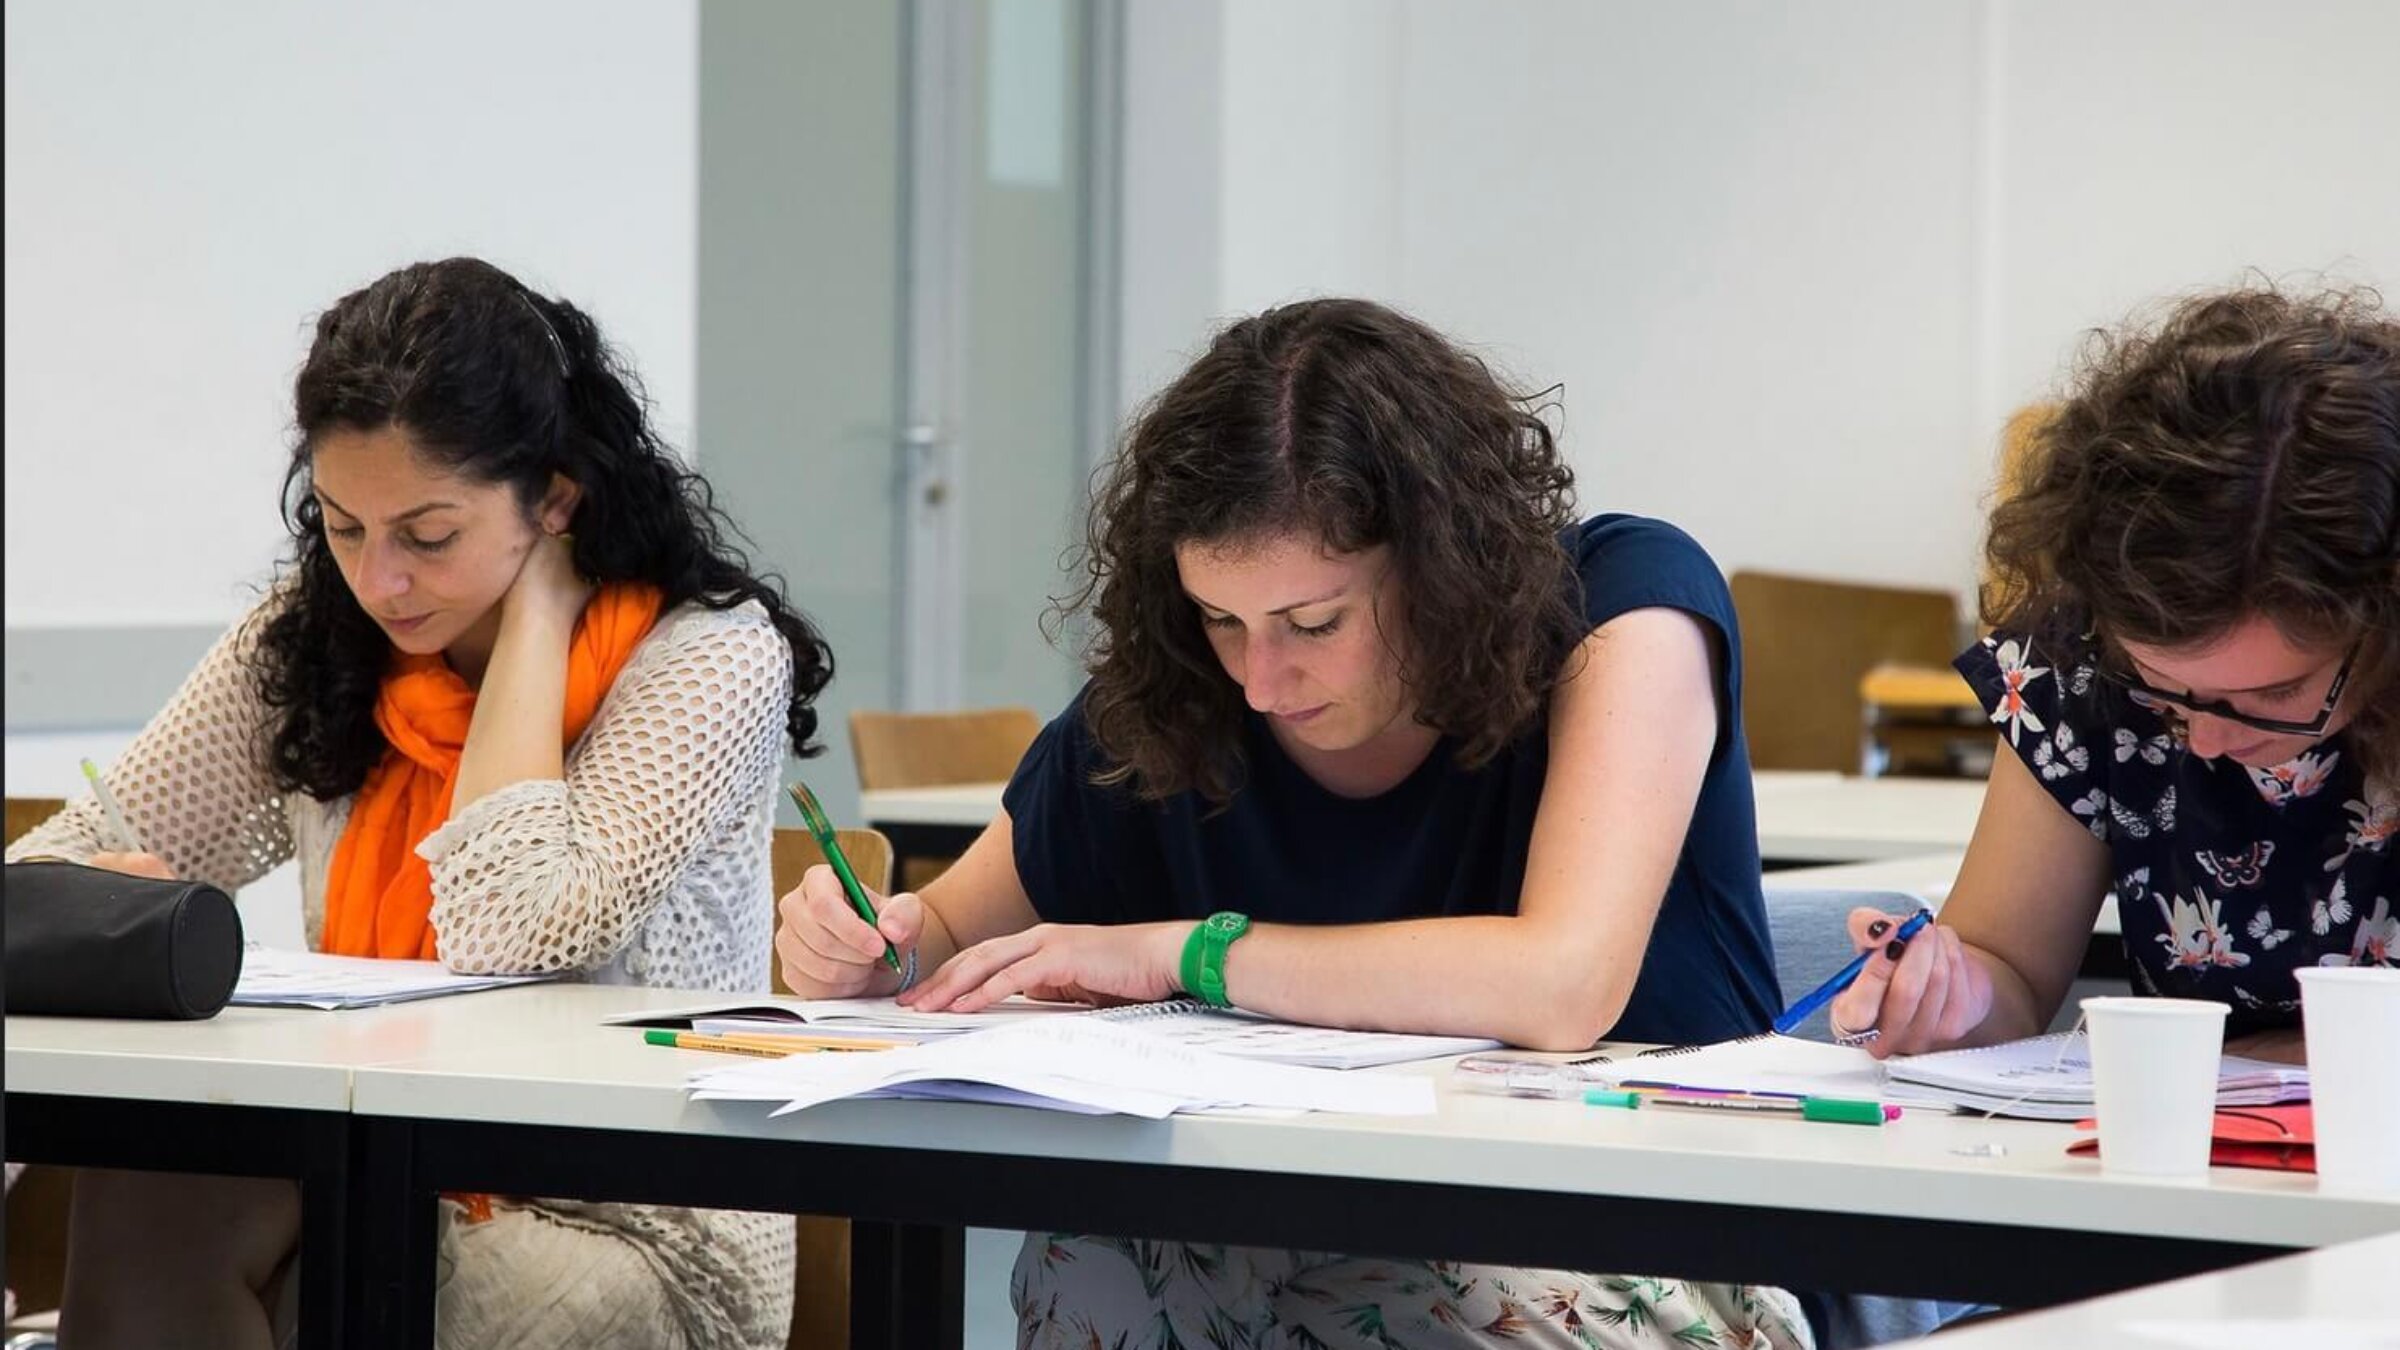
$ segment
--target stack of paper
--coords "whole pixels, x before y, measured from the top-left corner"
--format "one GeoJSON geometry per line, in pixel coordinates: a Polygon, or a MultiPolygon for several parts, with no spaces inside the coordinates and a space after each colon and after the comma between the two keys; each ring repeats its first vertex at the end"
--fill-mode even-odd
{"type": "MultiPolygon", "coordinates": [[[[1880,1100],[1888,1104],[2046,1120],[2079,1120],[2095,1114],[2087,1037],[2062,1033],[1978,1048],[1896,1057],[1880,1063],[1864,1050],[1768,1034],[1708,1046],[1659,1050],[1585,1067],[1592,1076],[1614,1082],[1651,1082],[1698,1088],[1880,1100]]],[[[2227,1056],[2221,1062],[2218,1103],[2222,1106],[2258,1105],[2309,1097],[2306,1069],[2227,1056]]]]}
{"type": "Polygon", "coordinates": [[[1081,1004],[1042,1003],[1013,997],[982,1013],[927,1012],[904,1008],[885,998],[814,1000],[792,998],[647,1012],[618,1020],[647,1024],[688,1023],[692,1030],[708,1034],[846,1036],[926,1042],[1030,1020],[1054,1019],[1061,1015],[1119,1025],[1170,1043],[1270,1063],[1345,1069],[1471,1053],[1500,1045],[1492,1039],[1358,1031],[1291,1024],[1245,1012],[1212,1008],[1190,998],[1096,1010],[1081,1004]]]}
{"type": "MultiPolygon", "coordinates": [[[[2056,1034],[1985,1047],[1894,1058],[1887,1063],[1891,1081],[1914,1095],[1928,1097],[1962,1110],[2037,1119],[2078,1120],[2095,1114],[2088,1036],[2078,1032],[2056,1034]]],[[[2308,1099],[2310,1090],[2306,1068],[2230,1056],[2221,1058],[2217,1099],[2220,1107],[2238,1107],[2308,1099]]]]}
{"type": "Polygon", "coordinates": [[[1739,1091],[1886,1101],[1902,1105],[1933,1105],[1906,1092],[1895,1093],[1880,1064],[1865,1050],[1767,1033],[1706,1046],[1665,1048],[1583,1066],[1591,1076],[1613,1083],[1661,1084],[1716,1091],[1739,1091]]]}
{"type": "Polygon", "coordinates": [[[296,1006],[330,1010],[369,1006],[462,993],[554,978],[540,975],[487,976],[454,974],[436,961],[344,957],[251,944],[245,950],[242,969],[230,1002],[242,1006],[296,1006]]]}
{"type": "Polygon", "coordinates": [[[1179,1045],[1237,1057],[1282,1064],[1347,1069],[1473,1053],[1500,1047],[1501,1041],[1483,1038],[1361,1031],[1291,1024],[1233,1009],[1218,1009],[1190,999],[1135,1005],[1095,1012],[1094,1017],[1179,1045]]]}
{"type": "Polygon", "coordinates": [[[1187,1111],[1334,1111],[1386,1115],[1430,1114],[1434,1109],[1433,1084],[1423,1077],[1364,1074],[1247,1061],[1181,1045],[1103,1019],[1036,1017],[916,1047],[870,1054],[809,1054],[774,1060],[749,1060],[693,1074],[690,1085],[694,1099],[774,1101],[780,1114],[842,1098],[888,1096],[997,1102],[1089,1113],[1122,1113],[1155,1119],[1187,1111]]]}

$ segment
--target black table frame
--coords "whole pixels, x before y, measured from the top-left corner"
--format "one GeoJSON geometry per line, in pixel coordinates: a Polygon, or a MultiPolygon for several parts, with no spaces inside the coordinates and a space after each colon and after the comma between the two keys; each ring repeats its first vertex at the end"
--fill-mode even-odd
{"type": "Polygon", "coordinates": [[[359,1290],[349,1285],[357,1212],[350,1203],[362,1180],[355,1116],[347,1112],[11,1092],[6,1093],[6,1157],[12,1162],[206,1174],[291,1178],[301,1191],[300,1344],[305,1347],[350,1345],[357,1330],[350,1320],[359,1303],[359,1290]]]}
{"type": "Polygon", "coordinates": [[[1382,1180],[1133,1162],[1048,1159],[915,1148],[559,1126],[380,1117],[342,1113],[9,1092],[6,1149],[12,1161],[296,1178],[303,1193],[302,1345],[422,1349],[433,1344],[437,1193],[464,1190],[852,1216],[851,1345],[886,1350],[955,1350],[963,1334],[963,1226],[1088,1232],[1586,1269],[1630,1269],[1680,1276],[2040,1307],[2283,1254],[2287,1247],[2206,1239],[1489,1187],[1432,1180],[1382,1180]]]}
{"type": "Polygon", "coordinates": [[[928,1149],[505,1123],[360,1117],[365,1156],[376,1159],[355,1201],[376,1244],[359,1254],[374,1278],[364,1283],[363,1345],[418,1348],[432,1346],[432,1227],[438,1190],[482,1190],[631,1202],[847,1215],[860,1222],[853,1269],[852,1346],[955,1350],[961,1339],[962,1226],[1102,1233],[1585,1269],[1632,1269],[1685,1277],[2037,1306],[2073,1300],[2284,1254],[2283,1246],[2161,1236],[1487,1187],[1430,1180],[1392,1181],[1146,1163],[1049,1159],[928,1149]]]}

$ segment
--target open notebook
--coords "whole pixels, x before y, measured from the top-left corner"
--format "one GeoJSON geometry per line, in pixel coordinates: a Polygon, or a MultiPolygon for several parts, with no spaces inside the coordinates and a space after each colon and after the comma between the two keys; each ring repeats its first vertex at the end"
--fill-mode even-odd
{"type": "Polygon", "coordinates": [[[1041,1003],[1012,998],[983,1013],[922,1012],[901,1007],[887,998],[828,1000],[780,999],[645,1013],[619,1020],[640,1024],[689,1024],[692,1030],[713,1034],[773,1035],[777,1032],[904,1039],[923,1043],[1059,1015],[1120,1026],[1172,1044],[1271,1063],[1345,1069],[1471,1053],[1500,1045],[1489,1039],[1356,1031],[1291,1024],[1235,1010],[1218,1010],[1188,999],[1096,1010],[1080,1005],[1041,1003]]]}
{"type": "MultiPolygon", "coordinates": [[[[1911,1093],[1939,1097],[1964,1110],[2042,1119],[2077,1120],[2092,1115],[2095,1107],[2088,1036],[2078,1030],[1983,1047],[1892,1058],[1887,1071],[1893,1084],[1911,1093]]],[[[2309,1099],[2309,1082],[2306,1068],[2227,1055],[2220,1060],[2217,1101],[2220,1107],[2252,1106],[2309,1099]]]]}
{"type": "MultiPolygon", "coordinates": [[[[2050,1120],[2078,1120],[2094,1114],[2088,1037],[2061,1033],[1978,1048],[1895,1057],[1881,1064],[1865,1051],[1768,1033],[1707,1046],[1656,1050],[1586,1066],[1593,1076],[1613,1082],[1652,1081],[1691,1087],[1880,1100],[1890,1104],[2050,1120]]],[[[2226,1055],[2220,1064],[2219,1106],[2257,1105],[2308,1098],[2306,1069],[2226,1055]]]]}

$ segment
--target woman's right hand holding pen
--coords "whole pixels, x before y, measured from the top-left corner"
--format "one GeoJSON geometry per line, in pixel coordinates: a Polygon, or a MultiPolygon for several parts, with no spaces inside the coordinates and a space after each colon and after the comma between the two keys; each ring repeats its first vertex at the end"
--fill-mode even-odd
{"type": "Polygon", "coordinates": [[[838,877],[829,865],[809,867],[799,886],[781,898],[775,947],[785,982],[801,997],[835,998],[895,992],[900,978],[885,961],[886,944],[905,955],[917,942],[925,924],[925,907],[913,892],[887,897],[868,891],[878,922],[870,925],[853,908],[838,877]]]}
{"type": "Polygon", "coordinates": [[[1911,939],[1894,938],[1907,916],[1862,907],[1851,911],[1846,925],[1856,948],[1872,953],[1857,980],[1830,1004],[1831,1021],[1837,1033],[1879,1033],[1863,1047],[1880,1060],[1894,1054],[1922,1053],[1956,1044],[1990,1015],[1993,999],[1991,977],[1981,962],[1971,959],[1955,930],[1937,923],[1924,925],[1911,939]]]}

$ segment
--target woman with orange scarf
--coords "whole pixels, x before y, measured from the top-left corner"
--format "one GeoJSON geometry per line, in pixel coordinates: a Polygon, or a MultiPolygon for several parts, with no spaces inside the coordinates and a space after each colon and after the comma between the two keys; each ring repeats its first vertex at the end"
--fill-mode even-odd
{"type": "MultiPolygon", "coordinates": [[[[79,803],[26,835],[9,852],[60,855],[129,872],[202,878],[231,890],[296,857],[311,944],[348,956],[439,959],[462,972],[554,972],[595,981],[752,991],[769,983],[771,798],[786,751],[814,753],[814,698],[830,677],[830,656],[815,629],[729,547],[704,485],[659,442],[627,378],[585,314],[471,258],[405,267],[340,300],[321,317],[294,394],[298,441],[285,484],[295,557],[255,609],[218,643],[110,773],[110,786],[147,853],[108,852],[96,806],[79,803]]],[[[791,1322],[791,1221],[780,1216],[479,1196],[444,1203],[437,1341],[444,1347],[780,1347],[791,1322]]],[[[87,1171],[77,1177],[62,1330],[81,1346],[273,1346],[290,1332],[299,1213],[297,1186],[287,1181],[87,1171]]]]}

